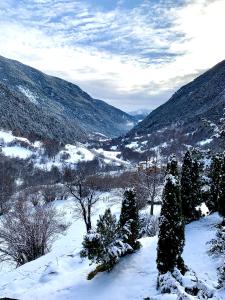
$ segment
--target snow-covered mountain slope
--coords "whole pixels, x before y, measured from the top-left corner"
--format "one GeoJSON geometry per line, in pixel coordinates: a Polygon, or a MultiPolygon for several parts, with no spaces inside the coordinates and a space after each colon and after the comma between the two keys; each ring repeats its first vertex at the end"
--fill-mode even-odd
{"type": "Polygon", "coordinates": [[[76,141],[84,141],[89,139],[89,135],[93,136],[96,132],[111,137],[115,137],[125,133],[131,129],[136,123],[135,118],[124,112],[100,100],[94,99],[75,84],[66,81],[52,76],[47,75],[35,69],[25,65],[17,61],[11,60],[0,56],[0,112],[1,116],[0,123],[0,127],[9,130],[13,130],[24,136],[32,136],[44,139],[51,139],[65,143],[73,143],[76,141]]]}
{"type": "Polygon", "coordinates": [[[145,149],[154,147],[165,142],[170,143],[173,152],[179,150],[186,145],[198,146],[206,148],[215,149],[218,143],[214,141],[214,143],[210,139],[213,132],[211,128],[205,124],[204,120],[208,120],[217,124],[219,123],[221,117],[222,117],[225,105],[225,61],[221,62],[186,85],[182,87],[166,102],[153,111],[141,122],[136,125],[127,135],[127,139],[131,142],[133,142],[135,137],[139,137],[143,136],[149,142],[145,149]]]}
{"type": "MultiPolygon", "coordinates": [[[[147,297],[151,299],[164,300],[177,300],[177,295],[169,294],[160,295],[156,288],[157,270],[155,261],[156,257],[157,237],[141,238],[142,248],[134,254],[121,259],[120,261],[110,273],[101,273],[89,282],[86,278],[89,272],[94,269],[94,265],[90,266],[88,260],[82,260],[79,256],[79,252],[81,248],[81,244],[85,229],[81,220],[74,220],[72,211],[73,203],[71,199],[67,201],[56,201],[55,204],[58,210],[65,212],[65,219],[71,222],[71,225],[64,236],[60,237],[54,244],[50,253],[32,262],[28,263],[17,269],[6,272],[7,266],[2,271],[0,275],[0,297],[12,297],[23,300],[38,299],[59,300],[60,299],[75,300],[106,300],[142,300],[147,297]]],[[[221,221],[217,214],[213,214],[186,226],[186,243],[184,251],[184,257],[186,264],[195,271],[198,279],[203,280],[207,286],[215,292],[215,299],[225,299],[225,293],[221,291],[216,291],[217,280],[216,269],[218,265],[218,261],[208,256],[206,243],[214,237],[216,230],[215,225],[221,221]]],[[[100,213],[104,212],[105,208],[110,207],[113,213],[118,216],[120,208],[120,196],[114,193],[103,193],[94,216],[95,221],[100,213]]],[[[197,299],[192,296],[192,300],[197,299]]]]}
{"type": "Polygon", "coordinates": [[[64,165],[70,165],[72,166],[77,164],[80,162],[87,162],[95,160],[93,159],[98,159],[100,163],[106,165],[117,166],[128,166],[131,164],[129,162],[122,159],[120,151],[107,151],[100,148],[97,149],[93,147],[91,147],[86,143],[81,143],[77,142],[73,145],[67,144],[55,155],[51,157],[46,156],[44,146],[40,141],[32,142],[25,138],[21,137],[14,136],[11,131],[0,130],[0,150],[5,156],[12,157],[16,157],[22,159],[29,159],[33,161],[36,167],[45,169],[50,170],[54,166],[60,168],[64,165]]]}

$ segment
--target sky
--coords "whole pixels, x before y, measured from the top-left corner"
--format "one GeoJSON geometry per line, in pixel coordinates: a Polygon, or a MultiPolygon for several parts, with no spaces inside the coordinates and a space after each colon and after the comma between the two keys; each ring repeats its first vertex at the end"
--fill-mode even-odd
{"type": "Polygon", "coordinates": [[[46,73],[66,79],[78,85],[93,97],[107,102],[126,111],[131,111],[142,108],[153,109],[165,102],[180,87],[193,79],[225,58],[225,41],[224,37],[225,19],[225,0],[0,0],[0,55],[17,60],[34,67],[46,73]]]}

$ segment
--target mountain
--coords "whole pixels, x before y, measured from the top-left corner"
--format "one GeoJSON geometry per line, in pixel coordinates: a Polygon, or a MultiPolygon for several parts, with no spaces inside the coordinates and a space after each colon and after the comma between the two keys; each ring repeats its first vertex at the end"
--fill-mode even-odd
{"type": "Polygon", "coordinates": [[[151,135],[158,134],[158,143],[163,142],[180,137],[180,143],[182,139],[187,143],[192,144],[201,142],[201,140],[206,138],[209,133],[204,124],[203,119],[211,120],[211,122],[218,123],[223,113],[225,105],[225,60],[224,60],[191,82],[181,88],[165,103],[150,113],[143,121],[138,124],[128,133],[127,137],[149,135],[149,140],[151,140],[151,135]],[[159,136],[161,136],[161,140],[159,142],[159,136]]]}
{"type": "Polygon", "coordinates": [[[76,85],[56,77],[50,76],[17,61],[11,60],[0,56],[0,112],[1,116],[0,123],[0,128],[17,131],[20,135],[28,136],[33,135],[42,138],[47,138],[57,140],[66,143],[72,143],[75,141],[84,141],[94,134],[106,135],[108,137],[115,137],[125,133],[132,128],[135,123],[135,118],[124,112],[100,100],[94,99],[76,85]]]}
{"type": "Polygon", "coordinates": [[[137,110],[129,112],[129,114],[135,118],[137,122],[139,122],[143,120],[152,110],[148,109],[141,109],[137,110]]]}

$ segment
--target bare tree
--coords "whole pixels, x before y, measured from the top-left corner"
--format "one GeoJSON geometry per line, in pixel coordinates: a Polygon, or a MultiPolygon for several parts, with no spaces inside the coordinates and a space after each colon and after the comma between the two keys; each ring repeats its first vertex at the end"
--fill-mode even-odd
{"type": "Polygon", "coordinates": [[[75,211],[76,217],[80,218],[81,217],[84,221],[86,228],[87,234],[92,228],[92,224],[91,219],[93,211],[93,209],[98,200],[99,200],[97,191],[94,179],[94,177],[89,176],[86,174],[86,170],[82,168],[80,168],[73,176],[72,178],[68,176],[71,179],[65,183],[74,199],[75,203],[75,211]]]}
{"type": "Polygon", "coordinates": [[[161,190],[160,188],[160,184],[162,179],[161,170],[159,163],[158,155],[155,156],[151,158],[147,158],[139,167],[135,181],[135,187],[139,201],[140,206],[144,206],[148,203],[150,203],[150,215],[154,215],[154,207],[156,200],[159,195],[161,190]]]}
{"type": "Polygon", "coordinates": [[[63,200],[67,198],[69,193],[67,188],[62,184],[55,184],[53,185],[46,185],[40,186],[40,190],[44,200],[46,204],[51,202],[57,199],[63,200]]]}
{"type": "Polygon", "coordinates": [[[18,267],[28,262],[34,260],[48,252],[53,241],[57,234],[61,233],[66,227],[62,225],[60,218],[53,206],[39,205],[33,206],[27,201],[17,201],[13,210],[3,215],[1,219],[0,234],[0,258],[2,261],[11,260],[15,262],[18,267]]]}

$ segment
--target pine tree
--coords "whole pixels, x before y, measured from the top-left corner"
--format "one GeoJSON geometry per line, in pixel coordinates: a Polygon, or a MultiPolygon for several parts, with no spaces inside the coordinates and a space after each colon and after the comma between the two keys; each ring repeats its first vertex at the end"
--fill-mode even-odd
{"type": "Polygon", "coordinates": [[[195,159],[193,162],[192,157],[190,151],[187,151],[184,157],[182,168],[181,183],[181,196],[182,212],[184,219],[186,222],[190,222],[197,219],[201,216],[201,214],[200,210],[197,210],[196,207],[201,204],[201,184],[199,172],[199,165],[197,160],[195,159]]]}
{"type": "Polygon", "coordinates": [[[184,157],[182,168],[181,181],[181,196],[182,212],[184,219],[188,222],[192,220],[193,218],[193,210],[192,191],[192,160],[190,151],[187,151],[184,157]]]}
{"type": "Polygon", "coordinates": [[[184,227],[181,210],[180,185],[178,175],[177,162],[174,156],[168,164],[167,168],[167,172],[163,194],[163,201],[161,210],[160,223],[159,236],[157,252],[157,266],[160,274],[163,274],[169,271],[173,271],[176,267],[180,269],[183,274],[186,270],[181,254],[182,254],[184,245],[184,227]]]}
{"type": "Polygon", "coordinates": [[[88,257],[92,262],[101,264],[101,271],[110,270],[112,269],[119,259],[119,257],[125,255],[129,251],[133,249],[130,246],[122,241],[119,234],[118,229],[117,221],[115,216],[111,214],[111,210],[107,209],[103,215],[99,216],[99,220],[97,221],[97,225],[96,230],[91,230],[84,238],[83,244],[83,249],[81,252],[81,257],[88,257]]]}
{"type": "Polygon", "coordinates": [[[210,197],[208,201],[207,200],[207,205],[210,211],[213,212],[214,212],[218,210],[218,202],[219,190],[220,180],[221,162],[221,156],[219,155],[217,155],[213,157],[210,171],[210,175],[209,175],[211,180],[210,193],[210,197]]]}
{"type": "Polygon", "coordinates": [[[191,173],[192,187],[192,196],[193,212],[193,216],[192,214],[193,219],[197,219],[200,218],[201,214],[201,211],[196,209],[196,207],[200,205],[202,202],[201,184],[200,169],[198,161],[196,159],[193,161],[191,173]]]}
{"type": "Polygon", "coordinates": [[[166,174],[169,174],[175,177],[176,178],[180,177],[179,176],[177,164],[177,160],[175,155],[173,153],[170,157],[169,161],[167,165],[166,174]]]}
{"type": "Polygon", "coordinates": [[[132,250],[133,251],[134,251],[140,248],[140,243],[137,241],[139,233],[139,219],[136,200],[136,196],[134,191],[130,189],[131,190],[126,190],[124,193],[124,199],[123,199],[121,211],[119,223],[120,231],[121,232],[123,241],[131,246],[132,250]]]}
{"type": "Polygon", "coordinates": [[[223,161],[221,168],[220,183],[219,189],[218,204],[218,211],[221,217],[223,217],[223,224],[225,224],[225,158],[224,156],[223,161]]]}

